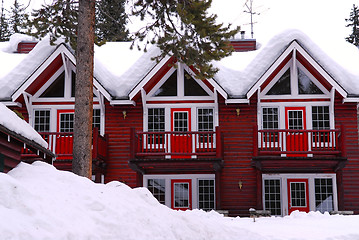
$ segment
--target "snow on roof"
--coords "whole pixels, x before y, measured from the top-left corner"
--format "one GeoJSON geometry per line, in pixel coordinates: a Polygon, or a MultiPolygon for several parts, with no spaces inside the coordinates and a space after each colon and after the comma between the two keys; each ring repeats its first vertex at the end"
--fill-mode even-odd
{"type": "Polygon", "coordinates": [[[94,71],[95,76],[114,97],[121,98],[126,98],[130,92],[145,76],[157,63],[153,60],[150,59],[160,54],[160,49],[154,46],[150,46],[146,52],[130,49],[131,42],[111,42],[99,47],[95,47],[95,67],[94,71]]]}
{"type": "Polygon", "coordinates": [[[213,240],[224,239],[228,240],[291,239],[307,240],[312,239],[359,239],[358,215],[349,216],[322,214],[318,212],[307,213],[295,211],[289,216],[281,217],[269,217],[257,218],[255,223],[252,218],[244,217],[226,217],[214,211],[206,212],[198,209],[183,211],[173,210],[159,203],[146,187],[132,189],[123,183],[115,181],[105,184],[97,184],[84,177],[80,177],[70,172],[57,170],[52,166],[43,162],[35,162],[31,164],[21,163],[7,174],[0,173],[0,215],[4,220],[4,224],[0,224],[1,239],[27,240],[50,239],[135,239],[155,239],[159,240],[200,239],[213,240]]]}
{"type": "Polygon", "coordinates": [[[25,120],[23,120],[19,117],[12,111],[4,105],[5,104],[0,103],[0,125],[1,125],[10,130],[24,137],[37,143],[45,148],[47,148],[48,144],[25,120]]]}
{"type": "MultiPolygon", "coordinates": [[[[214,63],[215,67],[220,69],[214,78],[230,96],[237,97],[245,95],[248,91],[288,46],[293,40],[297,40],[300,44],[349,94],[359,94],[359,53],[359,49],[343,40],[339,42],[330,40],[316,44],[306,35],[298,30],[286,30],[272,38],[267,44],[255,51],[247,52],[235,52],[230,56],[214,63]]],[[[105,89],[116,99],[126,99],[131,90],[158,64],[151,59],[160,54],[160,49],[154,46],[149,47],[147,52],[130,49],[131,42],[109,42],[100,47],[95,46],[94,76],[105,89]]],[[[28,54],[12,54],[8,52],[0,52],[0,57],[4,67],[0,71],[0,99],[8,98],[56,48],[48,43],[50,38],[46,37],[28,54]],[[20,61],[19,65],[13,67],[20,61]]],[[[15,46],[14,42],[19,42],[22,37],[26,40],[25,36],[16,36],[10,45],[15,46]]]]}
{"type": "Polygon", "coordinates": [[[306,34],[298,30],[287,30],[275,36],[264,46],[258,50],[248,53],[234,53],[229,57],[214,64],[220,69],[215,78],[224,89],[231,95],[237,96],[246,94],[249,89],[265,72],[284,51],[293,40],[297,40],[302,47],[309,52],[309,53],[330,75],[350,93],[355,94],[359,94],[359,49],[353,45],[344,41],[340,42],[332,42],[329,40],[319,46],[312,41],[306,34]],[[322,45],[327,52],[322,51],[322,45]],[[247,64],[241,64],[247,60],[247,64]]]}
{"type": "MultiPolygon", "coordinates": [[[[4,75],[0,74],[0,90],[0,99],[5,99],[9,98],[14,91],[35,71],[40,64],[44,62],[51,52],[55,50],[56,46],[50,45],[50,38],[47,36],[35,46],[33,50],[28,54],[13,54],[17,60],[22,60],[18,62],[13,61],[12,64],[6,64],[2,66],[6,66],[5,69],[9,69],[12,67],[11,71],[4,75]],[[8,65],[12,65],[11,67],[8,65]]],[[[14,44],[10,41],[8,50],[11,49],[14,44]]],[[[20,42],[20,35],[13,41],[20,42]]],[[[4,54],[7,52],[2,52],[0,56],[4,54]]],[[[25,36],[24,39],[28,39],[25,36]]]]}

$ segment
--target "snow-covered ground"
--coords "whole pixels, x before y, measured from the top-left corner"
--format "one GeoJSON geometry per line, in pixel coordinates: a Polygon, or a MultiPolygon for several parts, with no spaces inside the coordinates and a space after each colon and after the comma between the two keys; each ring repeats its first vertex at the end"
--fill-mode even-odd
{"type": "Polygon", "coordinates": [[[143,188],[132,189],[120,182],[113,182],[106,184],[96,184],[85,178],[79,177],[69,172],[59,171],[52,166],[42,162],[36,162],[31,165],[23,163],[7,174],[0,173],[0,239],[14,239],[39,240],[43,239],[92,240],[103,239],[107,240],[116,239],[167,239],[217,239],[255,240],[282,239],[345,239],[349,240],[359,239],[359,216],[333,216],[316,212],[306,213],[295,212],[286,217],[258,218],[255,223],[251,218],[233,218],[225,217],[213,211],[208,213],[200,210],[186,211],[174,211],[158,203],[147,189],[143,188]]]}

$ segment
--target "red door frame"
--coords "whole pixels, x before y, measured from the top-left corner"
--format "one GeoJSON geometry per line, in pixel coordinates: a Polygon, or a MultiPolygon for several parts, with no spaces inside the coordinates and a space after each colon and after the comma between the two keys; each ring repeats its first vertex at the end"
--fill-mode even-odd
{"type": "Polygon", "coordinates": [[[171,179],[171,208],[175,210],[185,210],[192,209],[192,179],[171,179]],[[175,194],[174,187],[175,183],[187,183],[188,185],[188,207],[175,207],[175,194]]]}
{"type": "MultiPolygon", "coordinates": [[[[295,134],[291,133],[287,133],[286,140],[286,145],[287,151],[308,151],[308,134],[306,133],[299,134],[295,133],[295,134]]],[[[291,111],[302,111],[302,118],[303,130],[307,130],[306,123],[306,107],[302,106],[303,107],[285,107],[285,125],[286,129],[289,129],[289,116],[288,112],[291,111]]],[[[302,156],[306,156],[306,154],[288,154],[288,156],[295,156],[293,157],[302,156]]]]}
{"type": "MultiPolygon", "coordinates": [[[[56,138],[56,148],[55,152],[60,155],[57,158],[57,159],[61,160],[72,159],[73,147],[73,136],[66,136],[58,135],[56,138]],[[64,155],[61,156],[61,153],[62,154],[64,155]]],[[[74,113],[74,109],[59,109],[61,110],[57,110],[57,132],[60,132],[60,115],[63,113],[74,113]]]]}
{"type": "Polygon", "coordinates": [[[307,212],[309,212],[309,190],[308,179],[302,179],[288,178],[287,181],[288,200],[288,214],[296,210],[307,212]],[[304,207],[292,207],[291,200],[291,183],[305,183],[305,194],[306,194],[305,198],[306,206],[304,207]]]}
{"type": "MultiPolygon", "coordinates": [[[[192,151],[192,136],[190,135],[183,135],[177,136],[174,134],[172,134],[171,141],[171,152],[173,153],[180,152],[187,153],[191,153],[192,151]]],[[[191,108],[171,108],[171,131],[174,132],[174,113],[177,112],[187,112],[188,127],[187,131],[191,131],[191,108]]],[[[191,156],[189,155],[176,155],[176,158],[191,158],[191,156]]]]}

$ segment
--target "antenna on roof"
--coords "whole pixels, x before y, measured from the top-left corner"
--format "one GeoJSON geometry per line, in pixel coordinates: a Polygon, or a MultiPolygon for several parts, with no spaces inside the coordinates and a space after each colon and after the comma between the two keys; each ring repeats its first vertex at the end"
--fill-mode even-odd
{"type": "Polygon", "coordinates": [[[253,24],[254,26],[253,19],[253,15],[260,15],[260,13],[253,12],[253,0],[247,0],[245,4],[245,5],[248,10],[243,11],[246,13],[249,13],[250,15],[251,23],[250,21],[251,29],[251,37],[252,39],[254,34],[253,29],[253,24]]]}

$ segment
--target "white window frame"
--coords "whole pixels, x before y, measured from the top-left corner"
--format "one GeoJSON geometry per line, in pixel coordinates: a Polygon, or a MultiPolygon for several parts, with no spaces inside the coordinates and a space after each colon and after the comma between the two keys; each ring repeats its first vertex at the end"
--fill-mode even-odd
{"type": "Polygon", "coordinates": [[[203,81],[196,78],[194,73],[193,72],[189,67],[184,64],[180,63],[177,63],[177,68],[172,67],[161,79],[148,93],[146,96],[146,100],[149,101],[162,101],[185,100],[213,100],[215,95],[206,85],[203,81]],[[184,93],[184,70],[186,70],[208,95],[209,96],[185,96],[184,93]],[[177,96],[154,96],[155,92],[159,89],[176,70],[177,70],[177,96]]]}
{"type": "MultiPolygon", "coordinates": [[[[50,132],[57,132],[58,122],[57,115],[57,111],[60,110],[74,110],[74,105],[55,105],[51,104],[53,105],[34,105],[32,111],[33,116],[35,115],[35,111],[38,110],[50,110],[50,132]]],[[[105,116],[101,109],[100,105],[97,104],[93,106],[93,109],[100,109],[100,126],[101,124],[100,134],[103,136],[105,133],[105,129],[104,124],[105,116]]],[[[34,120],[30,123],[33,127],[34,125],[34,120]]]]}
{"type": "Polygon", "coordinates": [[[288,215],[288,192],[287,179],[308,179],[309,197],[308,195],[309,205],[309,211],[316,211],[315,200],[315,182],[314,182],[316,178],[328,178],[332,179],[333,187],[333,205],[334,211],[338,211],[338,199],[337,190],[336,173],[329,174],[331,173],[325,174],[311,174],[262,174],[262,199],[263,207],[265,208],[265,200],[264,196],[265,196],[264,180],[271,179],[281,179],[281,207],[282,215],[288,215]]]}
{"type": "Polygon", "coordinates": [[[293,57],[288,63],[284,65],[284,66],[271,81],[263,90],[264,91],[259,92],[259,99],[290,99],[294,98],[299,99],[321,99],[330,98],[331,96],[330,92],[303,66],[300,62],[293,57]],[[300,68],[308,77],[324,94],[298,94],[298,73],[297,68],[300,68]],[[279,95],[267,95],[268,91],[274,86],[281,77],[289,68],[290,70],[290,82],[291,94],[279,95]]]}
{"type": "Polygon", "coordinates": [[[148,179],[164,179],[165,181],[165,205],[171,208],[172,192],[171,180],[180,179],[191,179],[192,187],[191,185],[192,193],[192,204],[191,208],[194,209],[198,209],[199,204],[198,199],[199,201],[198,180],[214,180],[215,193],[215,202],[214,207],[216,207],[216,185],[215,174],[179,174],[177,175],[143,175],[143,186],[147,188],[148,179]]]}

